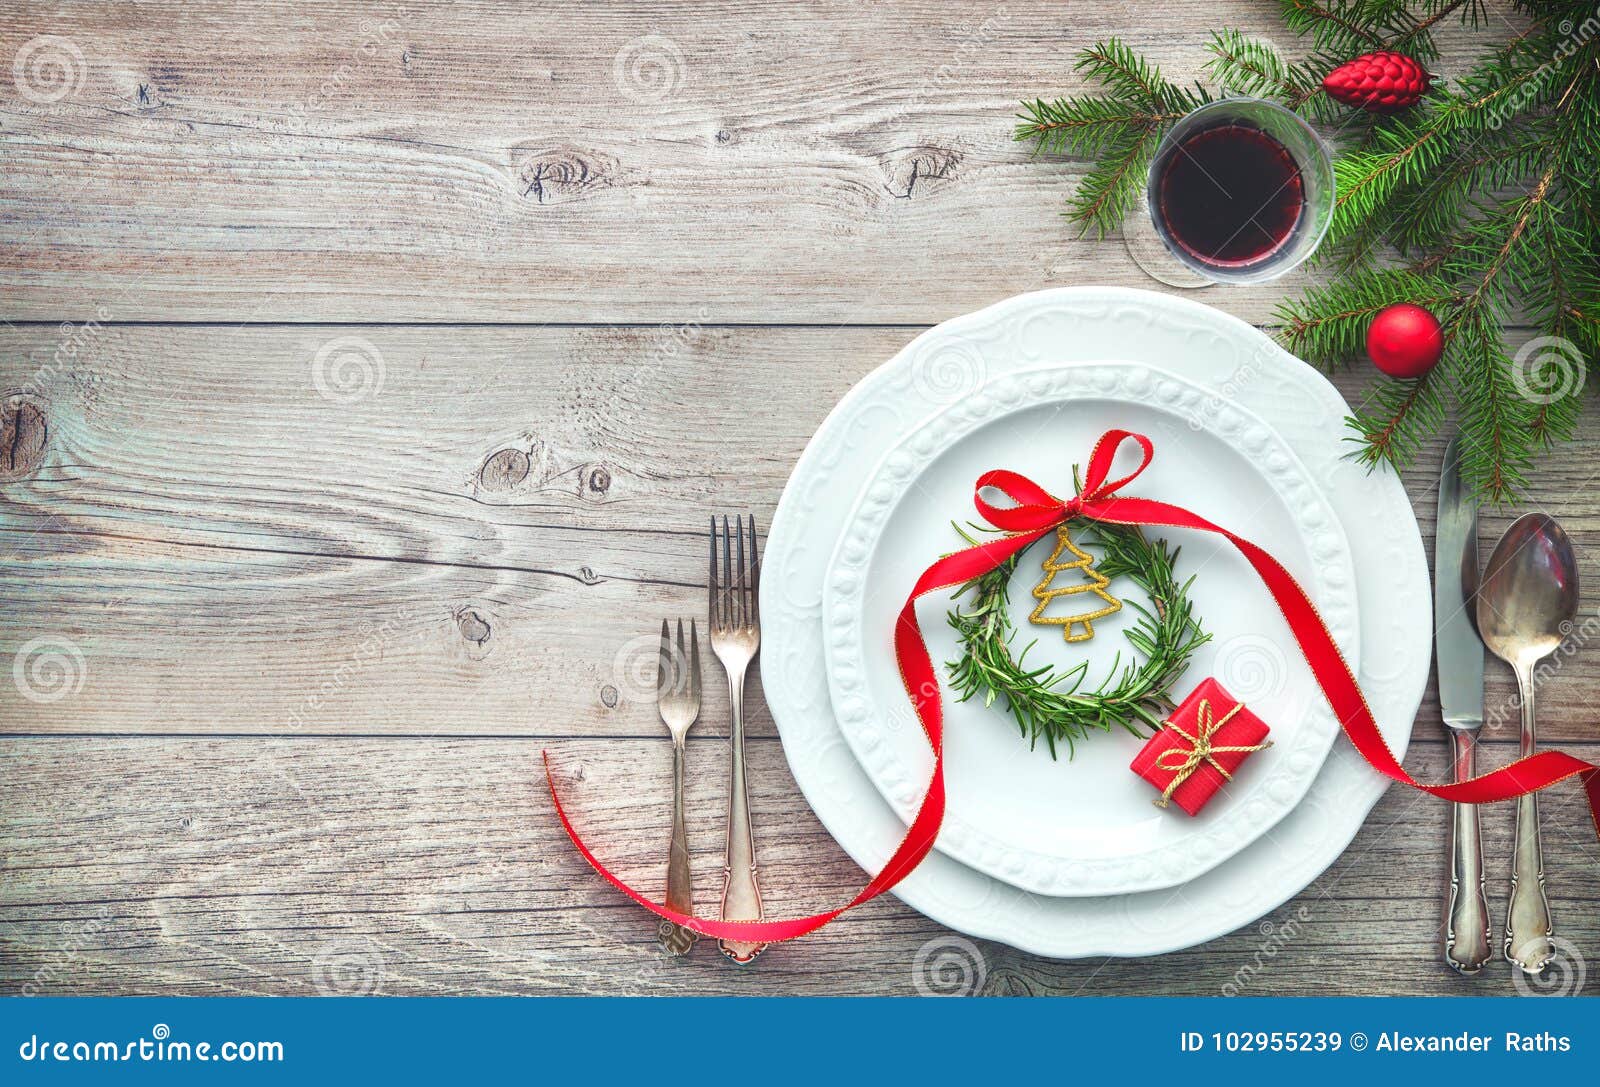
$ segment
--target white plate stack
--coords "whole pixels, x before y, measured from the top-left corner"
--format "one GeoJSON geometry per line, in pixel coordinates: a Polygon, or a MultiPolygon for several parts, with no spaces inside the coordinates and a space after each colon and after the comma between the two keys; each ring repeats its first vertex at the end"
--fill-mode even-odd
{"type": "MultiPolygon", "coordinates": [[[[1410,502],[1391,471],[1369,472],[1346,457],[1344,400],[1325,379],[1250,326],[1199,303],[1127,289],[1071,288],[1024,295],[929,330],[857,385],[824,421],[794,470],[774,519],[763,560],[763,683],[793,774],[824,825],[862,866],[875,873],[902,838],[933,761],[901,688],[890,641],[893,618],[922,567],[962,544],[950,522],[972,520],[972,483],[983,469],[1010,468],[1065,496],[1098,435],[1112,427],[1147,433],[1157,448],[1149,469],[1126,491],[1182,505],[1266,547],[1304,584],[1352,664],[1390,746],[1403,753],[1429,670],[1431,627],[1426,560],[1410,502]]],[[[1194,577],[1194,610],[1214,640],[1195,654],[1174,695],[1213,675],[1271,726],[1274,748],[1255,756],[1197,818],[1153,806],[1154,790],[1127,769],[1140,740],[1123,732],[1093,735],[1058,760],[1030,747],[1002,709],[946,699],[947,814],[936,849],[894,893],[948,927],[1050,956],[1144,955],[1193,946],[1260,918],[1305,887],[1347,847],[1385,786],[1339,733],[1270,598],[1243,560],[1218,537],[1178,530],[1151,530],[1183,549],[1177,574],[1194,577]]],[[[1092,686],[1112,665],[1132,610],[1098,621],[1093,641],[1066,645],[1057,627],[1028,628],[1038,557],[1025,553],[1012,588],[1020,645],[1037,638],[1029,663],[1088,664],[1092,686]]],[[[950,600],[934,593],[918,609],[936,666],[960,652],[944,618],[950,600]]]]}

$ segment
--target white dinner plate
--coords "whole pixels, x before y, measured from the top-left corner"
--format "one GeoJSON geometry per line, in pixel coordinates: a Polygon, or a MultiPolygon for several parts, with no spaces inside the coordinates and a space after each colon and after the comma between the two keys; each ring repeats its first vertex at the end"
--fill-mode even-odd
{"type": "MultiPolygon", "coordinates": [[[[1344,457],[1346,404],[1331,384],[1245,323],[1194,301],[1127,289],[1067,288],[1020,296],[929,330],[854,387],[825,420],[792,473],[772,525],[764,557],[762,681],[792,772],[819,820],[866,870],[877,872],[904,835],[904,824],[857,762],[833,715],[824,666],[822,603],[824,573],[856,493],[883,452],[926,418],[1005,370],[1121,357],[1164,367],[1256,413],[1281,433],[1328,498],[1343,524],[1357,571],[1361,654],[1357,672],[1386,739],[1398,755],[1404,752],[1429,668],[1431,627],[1426,563],[1413,512],[1396,475],[1384,468],[1370,474],[1344,457]]],[[[1260,918],[1308,885],[1347,847],[1387,783],[1341,739],[1302,802],[1272,830],[1222,865],[1174,889],[1094,898],[1049,897],[1030,894],[934,851],[894,892],[908,904],[951,928],[1049,956],[1146,955],[1193,946],[1260,918]]],[[[1271,644],[1262,645],[1262,667],[1277,668],[1271,644]]]]}
{"type": "MultiPolygon", "coordinates": [[[[836,720],[867,773],[905,822],[913,818],[933,769],[932,753],[914,718],[893,655],[892,630],[906,593],[929,562],[963,544],[950,521],[970,519],[974,479],[992,467],[1017,470],[1057,494],[1071,494],[1073,471],[1109,426],[1146,434],[1156,443],[1151,465],[1125,493],[1171,500],[1246,536],[1279,558],[1309,591],[1346,657],[1357,660],[1355,576],[1339,519],[1294,453],[1262,419],[1182,378],[1141,362],[1044,367],[1002,374],[917,426],[887,450],[860,489],[827,570],[824,599],[826,662],[836,720]]],[[[1250,667],[1223,685],[1271,727],[1272,748],[1251,758],[1197,817],[1154,806],[1155,790],[1127,765],[1144,741],[1123,729],[1079,742],[1068,761],[1024,740],[1002,706],[954,699],[944,674],[947,809],[937,848],[978,870],[1034,893],[1083,897],[1174,887],[1221,863],[1274,826],[1307,793],[1339,731],[1306,664],[1295,653],[1280,612],[1245,559],[1220,536],[1189,530],[1160,531],[1181,552],[1177,571],[1211,640],[1194,654],[1174,693],[1179,698],[1204,677],[1236,672],[1241,653],[1250,667]],[[1272,668],[1259,668],[1262,645],[1277,650],[1272,668]]],[[[1097,621],[1092,641],[1067,644],[1059,627],[1031,627],[1032,588],[1056,540],[1053,534],[1023,555],[1011,589],[1017,648],[1033,666],[1089,663],[1087,690],[1131,659],[1122,631],[1138,620],[1132,607],[1097,621]]],[[[934,662],[953,661],[962,651],[946,618],[950,593],[921,600],[918,614],[934,662]]],[[[1138,463],[1130,442],[1112,472],[1120,477],[1138,463]]],[[[1109,587],[1149,606],[1120,580],[1109,587]]]]}

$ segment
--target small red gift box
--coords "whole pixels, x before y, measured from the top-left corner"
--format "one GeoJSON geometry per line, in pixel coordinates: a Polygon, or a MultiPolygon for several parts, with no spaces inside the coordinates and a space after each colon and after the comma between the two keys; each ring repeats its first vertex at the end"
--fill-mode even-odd
{"type": "Polygon", "coordinates": [[[1213,679],[1207,678],[1176,708],[1163,725],[1134,758],[1131,769],[1162,792],[1154,802],[1164,809],[1171,800],[1191,816],[1196,815],[1251,754],[1270,746],[1269,727],[1213,679]]]}

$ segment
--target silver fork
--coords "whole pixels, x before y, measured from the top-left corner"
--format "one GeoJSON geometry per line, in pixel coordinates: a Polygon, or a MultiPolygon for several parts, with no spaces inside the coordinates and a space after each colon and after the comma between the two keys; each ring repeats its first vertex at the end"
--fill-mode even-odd
{"type": "MultiPolygon", "coordinates": [[[[757,921],[763,917],[755,857],[755,845],[749,810],[744,755],[743,694],[747,668],[758,652],[760,639],[758,603],[759,567],[754,517],[748,520],[749,541],[747,559],[744,518],[736,519],[731,533],[727,517],[722,517],[719,566],[719,536],[717,518],[711,518],[708,596],[712,647],[728,675],[731,710],[731,761],[722,912],[722,920],[757,921]]],[[[721,939],[718,948],[736,963],[749,963],[761,952],[765,944],[721,939]]]]}
{"type": "MultiPolygon", "coordinates": [[[[673,742],[673,805],[666,902],[668,908],[686,915],[693,915],[692,884],[689,854],[686,841],[684,795],[685,739],[699,714],[701,697],[701,673],[696,625],[691,621],[689,647],[685,647],[682,619],[677,622],[675,648],[670,637],[668,622],[663,620],[659,652],[657,692],[660,716],[668,728],[673,742]]],[[[658,940],[670,954],[683,955],[693,948],[697,938],[694,932],[664,918],[658,926],[658,940]]]]}

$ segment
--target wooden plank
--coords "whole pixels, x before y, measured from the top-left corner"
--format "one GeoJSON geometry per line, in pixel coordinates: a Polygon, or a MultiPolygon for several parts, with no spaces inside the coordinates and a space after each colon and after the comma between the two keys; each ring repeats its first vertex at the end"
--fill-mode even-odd
{"type": "MultiPolygon", "coordinates": [[[[764,526],[807,438],[850,383],[914,335],[904,329],[718,328],[501,329],[107,326],[88,334],[33,327],[0,332],[0,389],[23,390],[9,418],[24,420],[14,466],[0,482],[0,660],[82,653],[82,682],[63,700],[0,699],[0,730],[12,732],[254,732],[575,735],[652,733],[653,633],[661,618],[703,611],[702,521],[711,511],[752,510],[764,526]],[[738,407],[742,390],[759,390],[759,412],[738,407]]],[[[1600,497],[1591,484],[1600,424],[1587,412],[1578,444],[1535,477],[1530,503],[1561,517],[1580,545],[1586,579],[1600,584],[1600,497]]],[[[1564,659],[1541,701],[1548,739],[1593,737],[1584,694],[1600,677],[1593,648],[1564,659]]],[[[1509,672],[1491,667],[1491,737],[1515,738],[1509,672]]],[[[1437,447],[1408,476],[1425,538],[1431,538],[1437,447]]],[[[1339,375],[1347,396],[1358,397],[1369,381],[1366,370],[1339,375]]],[[[1510,513],[1485,514],[1485,553],[1510,513]]],[[[1418,736],[1436,737],[1431,694],[1418,736]]],[[[758,702],[755,731],[771,730],[758,702]]]]}
{"type": "MultiPolygon", "coordinates": [[[[215,994],[374,991],[389,993],[914,993],[918,952],[945,932],[893,899],[871,903],[815,937],[770,950],[752,969],[733,968],[706,945],[681,961],[660,954],[649,918],[600,881],[565,841],[539,781],[538,745],[503,739],[0,739],[0,807],[6,819],[5,879],[0,882],[0,986],[10,992],[215,994]]],[[[1396,789],[1387,794],[1345,856],[1295,901],[1231,935],[1177,955],[1131,960],[1050,961],[981,942],[982,992],[1218,994],[1230,985],[1247,995],[1326,993],[1510,994],[1514,991],[1504,962],[1472,980],[1457,979],[1437,961],[1445,806],[1396,789]]],[[[664,877],[669,749],[664,739],[562,742],[555,749],[573,808],[594,843],[626,878],[654,888],[664,877]]],[[[818,909],[845,899],[865,878],[818,826],[786,771],[776,741],[751,743],[752,792],[769,906],[785,914],[818,909]]],[[[1576,786],[1551,793],[1544,808],[1549,884],[1560,933],[1582,950],[1600,946],[1600,862],[1576,786]]],[[[702,738],[690,741],[690,836],[699,902],[716,901],[725,746],[702,738]]],[[[1503,804],[1484,812],[1493,910],[1501,917],[1512,810],[1503,804]]],[[[1442,750],[1431,746],[1411,767],[1428,776],[1443,772],[1442,750]]],[[[1600,979],[1591,969],[1585,992],[1600,992],[1600,979]]],[[[1579,749],[1600,759],[1600,744],[1579,749]]]]}
{"type": "MultiPolygon", "coordinates": [[[[862,361],[889,356],[908,335],[900,330],[755,332],[741,330],[249,329],[114,327],[103,330],[89,357],[57,363],[55,329],[0,334],[0,388],[24,389],[48,436],[39,457],[0,483],[5,643],[13,655],[35,639],[65,638],[85,656],[86,680],[70,703],[4,699],[0,714],[6,729],[533,733],[611,730],[654,683],[654,632],[664,615],[699,615],[705,607],[703,526],[709,513],[751,510],[766,524],[793,459],[862,361]],[[339,353],[319,371],[317,358],[329,343],[372,365],[366,396],[338,392],[339,353]],[[738,389],[760,390],[761,409],[739,407],[738,389]]],[[[626,729],[655,731],[648,714],[633,714],[626,729]]]]}
{"type": "MultiPolygon", "coordinates": [[[[1011,137],[1018,101],[1086,90],[1071,61],[1084,45],[1117,34],[1182,80],[1200,77],[1209,32],[1229,22],[1298,51],[1267,3],[1235,3],[1232,21],[1210,0],[1173,0],[1156,10],[1089,0],[915,0],[772,5],[736,0],[699,4],[255,4],[244,18],[229,6],[167,0],[138,6],[13,3],[0,30],[0,57],[24,60],[22,78],[0,82],[0,315],[13,319],[220,320],[678,321],[930,323],[1030,289],[1085,282],[1151,286],[1117,242],[1082,241],[1059,214],[1083,164],[1035,157],[1011,137]]],[[[1505,31],[1499,19],[1482,35],[1448,28],[1440,72],[1460,73],[1476,47],[1505,31]]],[[[1294,280],[1231,290],[1230,306],[1262,321],[1294,280]]]]}

